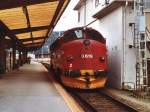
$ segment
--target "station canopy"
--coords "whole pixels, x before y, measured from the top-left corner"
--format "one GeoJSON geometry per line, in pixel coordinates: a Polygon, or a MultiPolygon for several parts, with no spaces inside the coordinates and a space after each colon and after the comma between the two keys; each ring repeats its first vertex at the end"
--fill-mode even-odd
{"type": "Polygon", "coordinates": [[[41,47],[44,43],[49,34],[53,31],[53,29],[60,18],[63,12],[67,6],[70,1],[71,0],[0,0],[0,30],[3,30],[8,37],[13,38],[14,41],[18,43],[25,48],[29,50],[34,50],[41,47]]]}

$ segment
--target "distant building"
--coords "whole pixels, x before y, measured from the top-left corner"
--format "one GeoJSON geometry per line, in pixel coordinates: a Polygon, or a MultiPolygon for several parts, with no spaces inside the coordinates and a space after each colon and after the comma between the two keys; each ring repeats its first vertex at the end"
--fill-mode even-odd
{"type": "MultiPolygon", "coordinates": [[[[140,33],[138,32],[141,30],[137,30],[135,25],[139,27],[141,26],[145,28],[145,24],[140,24],[140,19],[138,23],[135,21],[137,16],[135,11],[134,10],[134,0],[79,0],[79,1],[75,7],[74,10],[78,11],[78,26],[84,26],[88,25],[88,27],[92,27],[97,30],[106,38],[108,50],[109,60],[109,77],[110,77],[109,81],[113,87],[122,89],[126,84],[129,88],[134,88],[134,85],[137,85],[138,81],[137,77],[138,73],[137,69],[140,69],[140,73],[143,73],[142,69],[138,68],[137,67],[138,62],[141,62],[138,60],[141,60],[139,56],[140,51],[139,51],[138,47],[135,46],[137,40],[136,39],[136,32],[140,33]]],[[[149,58],[150,58],[148,49],[146,47],[146,62],[142,61],[145,63],[146,75],[148,75],[148,86],[150,86],[150,73],[147,71],[150,71],[150,65],[147,64],[149,58]]],[[[150,21],[149,23],[150,18],[149,9],[144,7],[146,9],[146,25],[150,30],[150,21]]],[[[141,79],[140,84],[146,84],[143,80],[145,79],[141,79]]],[[[140,67],[142,66],[140,63],[140,67]]],[[[146,6],[149,7],[150,5],[146,6]]],[[[137,0],[140,1],[142,0],[137,0]]],[[[144,33],[145,35],[145,30],[144,33]]]]}
{"type": "Polygon", "coordinates": [[[46,41],[44,45],[43,45],[41,49],[34,52],[36,58],[41,58],[43,56],[45,58],[50,57],[48,56],[50,51],[49,50],[49,46],[54,42],[55,42],[56,39],[63,34],[63,31],[56,31],[52,33],[46,41]]]}

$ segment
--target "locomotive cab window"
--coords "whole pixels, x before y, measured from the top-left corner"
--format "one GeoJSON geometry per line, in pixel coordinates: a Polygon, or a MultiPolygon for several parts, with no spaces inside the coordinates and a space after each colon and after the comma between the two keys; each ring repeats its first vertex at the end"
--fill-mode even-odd
{"type": "Polygon", "coordinates": [[[65,42],[77,39],[83,38],[82,30],[76,30],[74,31],[70,31],[65,34],[64,35],[63,37],[65,42]]]}
{"type": "Polygon", "coordinates": [[[98,32],[94,30],[86,29],[88,30],[85,30],[86,35],[89,35],[86,37],[90,37],[91,39],[101,41],[102,43],[106,43],[106,41],[102,35],[98,32]]]}
{"type": "Polygon", "coordinates": [[[81,38],[83,38],[82,31],[83,30],[77,30],[75,31],[76,37],[80,39],[81,38]]]}
{"type": "Polygon", "coordinates": [[[72,32],[69,32],[63,36],[65,41],[68,41],[76,39],[76,35],[72,32]]]}

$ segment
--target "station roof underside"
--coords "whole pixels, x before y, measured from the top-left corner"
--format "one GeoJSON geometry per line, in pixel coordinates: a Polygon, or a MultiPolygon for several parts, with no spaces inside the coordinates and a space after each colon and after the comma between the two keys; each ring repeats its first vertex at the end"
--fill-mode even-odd
{"type": "Polygon", "coordinates": [[[10,37],[11,38],[17,42],[24,48],[28,49],[29,50],[34,50],[41,47],[44,43],[46,38],[48,38],[48,35],[52,32],[54,27],[60,18],[66,7],[70,1],[71,0],[0,0],[0,30],[4,32],[6,36],[10,37]]]}

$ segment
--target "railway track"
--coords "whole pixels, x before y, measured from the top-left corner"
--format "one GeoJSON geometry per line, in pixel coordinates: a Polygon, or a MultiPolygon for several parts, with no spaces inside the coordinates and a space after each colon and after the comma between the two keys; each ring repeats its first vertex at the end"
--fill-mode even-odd
{"type": "MultiPolygon", "coordinates": [[[[110,96],[106,95],[103,91],[102,89],[102,91],[96,90],[82,90],[70,89],[66,88],[66,89],[75,99],[81,106],[85,111],[86,112],[138,112],[137,110],[115,99],[110,96]]],[[[49,69],[49,64],[45,63],[41,63],[48,69],[49,69]]]]}
{"type": "Polygon", "coordinates": [[[110,97],[99,91],[79,91],[69,90],[69,91],[73,97],[77,100],[82,107],[84,107],[84,110],[87,112],[136,112],[138,111],[129,106],[110,97]]]}

